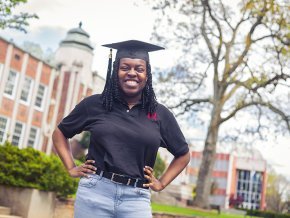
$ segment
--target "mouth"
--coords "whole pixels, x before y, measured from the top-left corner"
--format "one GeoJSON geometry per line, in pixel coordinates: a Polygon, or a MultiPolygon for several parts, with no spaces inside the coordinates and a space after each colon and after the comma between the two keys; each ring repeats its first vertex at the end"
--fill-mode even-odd
{"type": "Polygon", "coordinates": [[[135,80],[133,80],[127,79],[129,80],[125,80],[125,84],[129,85],[130,86],[134,86],[138,84],[139,82],[135,80]]]}

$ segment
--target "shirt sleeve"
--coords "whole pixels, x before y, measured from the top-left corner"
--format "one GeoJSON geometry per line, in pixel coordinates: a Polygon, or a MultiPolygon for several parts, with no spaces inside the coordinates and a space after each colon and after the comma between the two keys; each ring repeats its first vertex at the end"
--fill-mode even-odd
{"type": "Polygon", "coordinates": [[[189,150],[188,145],[180,128],[174,116],[168,109],[163,106],[162,113],[161,111],[160,129],[162,138],[161,147],[163,147],[167,149],[174,157],[178,157],[183,155],[187,153],[189,150]]]}
{"type": "Polygon", "coordinates": [[[65,117],[58,125],[58,127],[66,138],[71,138],[75,135],[80,133],[85,130],[85,128],[87,124],[88,119],[88,115],[86,105],[86,99],[85,99],[75,106],[75,107],[70,113],[70,114],[65,117]]]}

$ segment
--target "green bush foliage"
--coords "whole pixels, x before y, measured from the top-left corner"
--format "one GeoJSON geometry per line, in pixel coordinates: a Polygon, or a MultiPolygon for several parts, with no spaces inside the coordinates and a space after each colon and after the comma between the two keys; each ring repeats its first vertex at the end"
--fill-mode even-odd
{"type": "Polygon", "coordinates": [[[58,197],[65,198],[75,193],[78,185],[78,180],[70,177],[60,160],[57,156],[53,155],[49,156],[43,153],[32,148],[19,149],[19,148],[10,144],[11,143],[6,142],[3,146],[0,146],[0,184],[18,187],[33,188],[45,191],[51,191],[56,192],[58,197]]]}
{"type": "Polygon", "coordinates": [[[266,218],[290,218],[290,214],[279,214],[271,211],[267,211],[251,210],[247,210],[247,215],[250,216],[254,216],[266,218]]]}

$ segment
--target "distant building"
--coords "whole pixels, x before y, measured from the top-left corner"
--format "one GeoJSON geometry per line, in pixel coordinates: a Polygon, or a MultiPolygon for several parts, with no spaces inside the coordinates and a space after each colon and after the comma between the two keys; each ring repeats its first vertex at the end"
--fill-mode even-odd
{"type": "Polygon", "coordinates": [[[49,153],[52,151],[52,146],[51,135],[58,122],[73,109],[78,102],[85,97],[102,91],[105,82],[103,78],[91,70],[93,58],[93,48],[89,39],[89,34],[83,30],[80,23],[79,28],[74,28],[68,31],[66,38],[62,40],[55,54],[55,63],[51,64],[31,54],[12,42],[0,37],[0,143],[2,143],[7,139],[17,146],[23,148],[28,146],[49,153]]]}
{"type": "MultiPolygon", "coordinates": [[[[214,205],[218,205],[223,208],[227,208],[237,206],[242,208],[255,209],[265,209],[266,180],[266,162],[256,150],[254,155],[246,156],[242,156],[239,154],[231,154],[217,153],[215,163],[212,174],[212,187],[210,199],[210,204],[214,205]]],[[[191,154],[191,160],[189,165],[186,170],[186,174],[188,175],[188,184],[196,184],[199,168],[201,164],[202,152],[192,151],[191,154]]]]}

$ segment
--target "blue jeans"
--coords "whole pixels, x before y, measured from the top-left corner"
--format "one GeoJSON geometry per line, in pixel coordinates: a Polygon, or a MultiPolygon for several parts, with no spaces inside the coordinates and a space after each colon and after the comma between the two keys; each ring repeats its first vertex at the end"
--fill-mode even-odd
{"type": "Polygon", "coordinates": [[[111,181],[101,176],[92,174],[88,176],[91,178],[81,178],[79,184],[76,196],[74,211],[74,217],[77,218],[152,218],[150,199],[151,195],[149,189],[146,189],[118,184],[111,181]]]}

